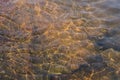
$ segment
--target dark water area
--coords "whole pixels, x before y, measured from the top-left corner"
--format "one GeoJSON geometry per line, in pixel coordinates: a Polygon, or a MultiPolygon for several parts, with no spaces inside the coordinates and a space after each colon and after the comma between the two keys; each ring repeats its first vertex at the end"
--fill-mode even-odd
{"type": "Polygon", "coordinates": [[[120,0],[0,0],[0,80],[120,80],[120,0]]]}

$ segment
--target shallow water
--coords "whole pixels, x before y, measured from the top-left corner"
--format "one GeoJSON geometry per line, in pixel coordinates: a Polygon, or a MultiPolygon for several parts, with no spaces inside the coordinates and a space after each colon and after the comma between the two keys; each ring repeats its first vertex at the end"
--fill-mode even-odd
{"type": "Polygon", "coordinates": [[[58,79],[67,80],[120,80],[120,60],[119,62],[120,56],[120,27],[120,0],[1,0],[0,3],[0,66],[1,64],[0,71],[0,78],[3,80],[60,80],[58,79]]]}

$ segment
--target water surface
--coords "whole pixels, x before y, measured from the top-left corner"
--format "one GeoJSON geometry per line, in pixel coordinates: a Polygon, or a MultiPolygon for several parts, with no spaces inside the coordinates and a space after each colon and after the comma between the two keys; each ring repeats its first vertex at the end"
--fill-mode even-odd
{"type": "Polygon", "coordinates": [[[120,22],[119,24],[120,18],[120,0],[1,0],[0,3],[0,66],[1,64],[0,71],[0,78],[3,80],[60,80],[58,79],[67,80],[120,80],[120,60],[119,62],[120,56],[120,22]]]}

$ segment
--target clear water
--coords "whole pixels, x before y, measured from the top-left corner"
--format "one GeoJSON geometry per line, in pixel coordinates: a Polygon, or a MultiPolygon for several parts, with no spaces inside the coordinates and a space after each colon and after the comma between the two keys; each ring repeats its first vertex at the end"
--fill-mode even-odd
{"type": "Polygon", "coordinates": [[[60,80],[58,79],[67,80],[120,80],[120,60],[120,21],[120,0],[1,0],[0,3],[0,66],[1,64],[0,71],[0,78],[3,80],[60,80]]]}

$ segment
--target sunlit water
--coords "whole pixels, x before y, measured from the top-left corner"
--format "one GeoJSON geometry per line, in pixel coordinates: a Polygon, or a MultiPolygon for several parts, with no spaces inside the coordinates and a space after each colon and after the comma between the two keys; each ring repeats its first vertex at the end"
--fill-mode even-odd
{"type": "Polygon", "coordinates": [[[120,60],[120,21],[120,0],[1,0],[0,3],[0,67],[0,78],[3,80],[62,80],[116,80],[120,80],[120,60]]]}

